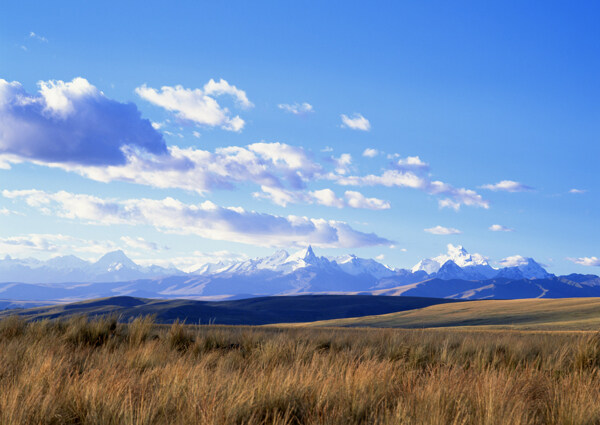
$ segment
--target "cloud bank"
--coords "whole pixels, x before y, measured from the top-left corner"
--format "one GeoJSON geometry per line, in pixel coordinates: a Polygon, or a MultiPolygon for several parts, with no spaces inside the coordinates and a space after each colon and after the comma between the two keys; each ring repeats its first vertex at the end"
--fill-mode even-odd
{"type": "Polygon", "coordinates": [[[220,207],[209,201],[198,204],[186,204],[170,197],[161,200],[145,199],[134,199],[122,200],[106,199],[84,194],[75,194],[64,191],[53,193],[36,190],[22,190],[12,191],[4,190],[1,195],[10,199],[22,199],[30,206],[38,209],[43,213],[99,225],[119,224],[152,226],[162,232],[182,234],[193,234],[209,239],[230,241],[262,246],[303,246],[308,243],[321,247],[351,248],[380,245],[392,245],[391,241],[371,233],[359,232],[342,221],[319,219],[290,215],[286,217],[244,210],[240,207],[220,207]]]}

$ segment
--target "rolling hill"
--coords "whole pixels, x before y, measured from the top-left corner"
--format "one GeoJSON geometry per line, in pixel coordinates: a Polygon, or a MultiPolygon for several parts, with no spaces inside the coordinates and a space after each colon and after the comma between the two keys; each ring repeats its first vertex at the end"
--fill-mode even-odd
{"type": "Polygon", "coordinates": [[[303,322],[381,314],[421,308],[440,303],[457,303],[453,300],[429,298],[357,295],[302,295],[294,296],[262,297],[228,301],[211,302],[179,299],[173,300],[164,300],[137,298],[124,296],[98,299],[67,304],[26,309],[17,309],[1,311],[0,318],[13,314],[17,314],[29,320],[35,320],[61,318],[83,314],[91,316],[113,314],[118,315],[122,321],[127,321],[140,315],[155,315],[157,323],[173,323],[176,319],[190,324],[209,323],[224,325],[260,325],[278,323],[303,322]]]}
{"type": "Polygon", "coordinates": [[[301,326],[330,327],[369,327],[422,328],[472,327],[484,329],[550,330],[600,330],[600,298],[571,298],[567,299],[532,299],[510,300],[486,300],[468,301],[457,303],[433,305],[418,309],[387,314],[323,321],[301,324],[301,326]]]}

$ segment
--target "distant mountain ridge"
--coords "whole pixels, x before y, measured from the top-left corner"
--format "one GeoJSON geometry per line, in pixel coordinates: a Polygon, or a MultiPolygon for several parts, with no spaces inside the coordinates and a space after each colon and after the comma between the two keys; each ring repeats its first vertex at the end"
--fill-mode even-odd
{"type": "Polygon", "coordinates": [[[317,256],[311,246],[291,254],[282,249],[269,256],[231,263],[205,264],[189,274],[175,268],[137,265],[120,250],[108,253],[95,262],[88,262],[73,256],[58,257],[45,261],[31,259],[19,260],[8,258],[0,261],[0,305],[16,300],[31,302],[78,300],[123,295],[153,298],[236,299],[259,296],[331,293],[342,294],[406,295],[460,299],[600,296],[600,277],[593,275],[573,275],[555,277],[532,258],[515,256],[504,259],[501,268],[493,268],[483,255],[470,254],[461,246],[448,245],[448,253],[422,260],[411,269],[394,269],[375,260],[348,255],[332,258],[317,256]]]}

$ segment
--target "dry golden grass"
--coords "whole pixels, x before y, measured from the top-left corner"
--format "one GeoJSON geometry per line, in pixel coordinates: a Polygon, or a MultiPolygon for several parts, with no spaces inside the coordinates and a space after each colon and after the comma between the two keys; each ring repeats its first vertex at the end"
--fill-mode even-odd
{"type": "Polygon", "coordinates": [[[172,325],[155,327],[149,318],[139,318],[125,326],[111,317],[89,321],[81,317],[64,322],[50,321],[27,323],[13,317],[0,321],[0,424],[323,424],[600,424],[600,337],[593,333],[569,333],[496,331],[492,332],[435,330],[264,328],[172,325]]]}

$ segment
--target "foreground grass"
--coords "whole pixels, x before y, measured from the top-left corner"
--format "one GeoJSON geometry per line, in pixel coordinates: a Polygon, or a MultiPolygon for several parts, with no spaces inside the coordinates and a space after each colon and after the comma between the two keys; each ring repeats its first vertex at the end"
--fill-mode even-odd
{"type": "Polygon", "coordinates": [[[109,318],[91,320],[78,316],[66,322],[46,321],[26,323],[14,316],[0,321],[0,424],[38,423],[43,424],[180,424],[184,423],[221,424],[341,424],[364,423],[450,424],[600,424],[600,335],[589,333],[552,333],[453,331],[436,330],[264,328],[232,327],[155,326],[149,318],[140,318],[126,325],[109,318]]]}

